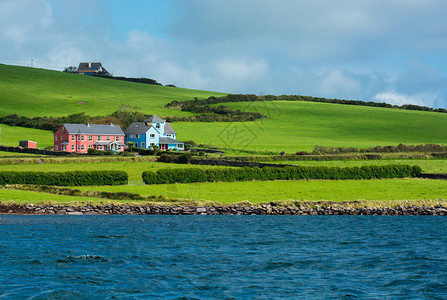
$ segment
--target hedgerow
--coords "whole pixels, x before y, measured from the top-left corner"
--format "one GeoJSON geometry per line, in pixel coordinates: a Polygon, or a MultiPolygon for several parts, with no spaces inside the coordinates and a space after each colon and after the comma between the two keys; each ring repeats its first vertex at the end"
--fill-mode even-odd
{"type": "Polygon", "coordinates": [[[24,172],[6,171],[0,172],[0,185],[15,184],[51,185],[56,186],[80,186],[103,185],[123,185],[128,183],[128,174],[123,171],[109,171],[80,171],[58,172],[24,172]]]}
{"type": "Polygon", "coordinates": [[[145,184],[158,184],[181,183],[204,182],[215,182],[220,181],[224,182],[243,181],[257,180],[261,181],[280,180],[324,179],[334,180],[349,179],[399,178],[414,177],[421,173],[421,169],[419,166],[401,165],[387,165],[383,166],[343,167],[285,167],[281,168],[269,167],[260,168],[256,167],[226,168],[203,169],[197,168],[175,169],[161,169],[156,172],[150,171],[143,172],[142,176],[145,184]]]}

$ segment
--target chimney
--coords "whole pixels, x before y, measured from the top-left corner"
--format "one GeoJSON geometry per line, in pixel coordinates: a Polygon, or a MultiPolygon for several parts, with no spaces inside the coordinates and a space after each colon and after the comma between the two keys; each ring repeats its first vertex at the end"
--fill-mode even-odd
{"type": "Polygon", "coordinates": [[[90,123],[89,122],[85,125],[88,127],[90,127],[90,123]]]}

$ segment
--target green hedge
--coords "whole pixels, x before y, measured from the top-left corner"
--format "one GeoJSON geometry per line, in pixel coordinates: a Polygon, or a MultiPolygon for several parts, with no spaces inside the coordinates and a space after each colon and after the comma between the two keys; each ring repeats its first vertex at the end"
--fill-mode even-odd
{"type": "Polygon", "coordinates": [[[333,167],[285,167],[279,168],[275,167],[253,168],[249,167],[233,168],[223,168],[203,169],[197,168],[175,169],[161,169],[156,172],[150,171],[146,171],[142,173],[144,184],[190,183],[195,182],[213,182],[220,181],[224,182],[257,180],[261,181],[276,180],[326,179],[336,180],[341,179],[363,179],[386,178],[394,178],[413,177],[421,174],[421,168],[417,166],[403,165],[386,165],[380,166],[346,167],[347,168],[333,167]]]}
{"type": "Polygon", "coordinates": [[[58,172],[23,172],[5,171],[0,173],[0,185],[13,184],[26,184],[43,185],[66,186],[79,186],[102,185],[123,185],[128,183],[128,174],[123,171],[80,171],[58,172]]]}

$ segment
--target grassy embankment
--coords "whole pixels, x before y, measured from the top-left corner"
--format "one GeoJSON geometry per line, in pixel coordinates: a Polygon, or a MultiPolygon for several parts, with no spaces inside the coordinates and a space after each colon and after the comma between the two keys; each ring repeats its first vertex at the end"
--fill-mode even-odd
{"type": "MultiPolygon", "coordinates": [[[[99,169],[106,170],[123,170],[129,173],[130,185],[126,186],[82,187],[75,187],[76,189],[85,190],[137,193],[146,196],[152,195],[163,196],[170,198],[203,201],[207,200],[224,203],[236,203],[246,201],[257,203],[294,200],[299,201],[318,201],[322,200],[335,201],[354,201],[373,200],[377,201],[394,200],[428,200],[447,199],[447,181],[437,180],[411,179],[352,180],[331,181],[327,180],[299,181],[251,182],[177,184],[151,185],[143,186],[141,180],[142,171],[149,170],[155,171],[161,168],[178,168],[191,167],[191,165],[185,165],[167,164],[155,162],[105,162],[87,163],[55,163],[33,164],[0,165],[0,171],[57,171],[94,170],[99,169]]],[[[447,160],[411,160],[407,163],[422,165],[425,172],[447,172],[447,160]]],[[[61,201],[69,201],[70,197],[50,195],[46,197],[41,195],[34,199],[35,192],[25,192],[20,191],[26,201],[37,203],[44,200],[61,201]],[[33,194],[25,197],[26,193],[33,194]]],[[[355,166],[365,164],[371,164],[371,161],[353,161],[349,162],[339,161],[340,162],[303,162],[307,165],[321,165],[328,163],[332,166],[355,166]]],[[[3,201],[14,200],[13,196],[9,190],[2,189],[0,193],[0,197],[3,201]]],[[[85,201],[77,197],[71,197],[72,201],[85,201]]],[[[386,161],[387,164],[400,163],[402,161],[386,161]]],[[[211,168],[211,166],[192,166],[200,168],[211,168]]],[[[105,199],[95,199],[95,202],[101,202],[105,199]]]]}
{"type": "MultiPolygon", "coordinates": [[[[145,114],[156,114],[162,116],[173,115],[172,111],[162,107],[167,103],[173,100],[191,100],[195,97],[200,98],[223,95],[222,93],[160,86],[119,81],[41,69],[4,65],[0,65],[0,116],[15,114],[29,117],[46,116],[65,116],[70,114],[84,112],[89,115],[107,115],[115,111],[120,105],[125,104],[140,107],[145,114]]],[[[191,115],[176,110],[175,115],[191,115]]]]}

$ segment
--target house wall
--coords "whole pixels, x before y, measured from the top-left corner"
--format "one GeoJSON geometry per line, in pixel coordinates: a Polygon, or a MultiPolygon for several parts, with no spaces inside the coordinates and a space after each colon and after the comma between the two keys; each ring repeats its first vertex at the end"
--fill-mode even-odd
{"type": "MultiPolygon", "coordinates": [[[[100,150],[105,150],[103,146],[92,145],[98,141],[115,141],[124,143],[124,135],[103,135],[81,134],[70,134],[66,131],[63,125],[54,133],[54,151],[61,151],[81,153],[87,153],[89,148],[94,148],[100,150]],[[66,145],[62,145],[65,140],[69,143],[66,145]]],[[[120,150],[123,151],[123,149],[120,150]]]]}
{"type": "Polygon", "coordinates": [[[127,145],[129,142],[133,142],[135,145],[135,147],[142,148],[141,145],[141,143],[145,143],[145,147],[143,148],[147,148],[146,138],[146,134],[139,134],[139,137],[137,138],[136,139],[135,134],[131,134],[133,135],[126,135],[125,142],[127,145]],[[131,136],[133,137],[130,137],[131,136]]]}

